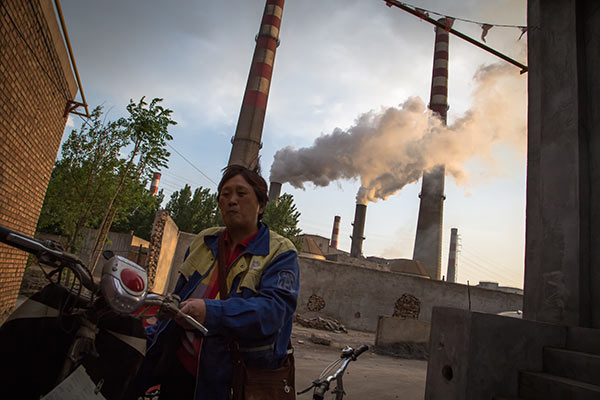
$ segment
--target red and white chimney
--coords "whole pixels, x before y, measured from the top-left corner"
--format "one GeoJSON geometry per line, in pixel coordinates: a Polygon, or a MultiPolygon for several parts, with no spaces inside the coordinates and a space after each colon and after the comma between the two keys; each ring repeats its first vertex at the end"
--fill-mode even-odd
{"type": "MultiPolygon", "coordinates": [[[[444,189],[445,183],[445,169],[444,165],[438,165],[428,172],[423,173],[417,229],[413,254],[413,259],[420,261],[427,274],[434,280],[441,280],[441,256],[443,213],[443,203],[445,199],[444,189]]],[[[446,125],[448,105],[448,54],[449,34],[447,30],[436,27],[433,69],[429,108],[441,118],[442,122],[446,125]]],[[[451,22],[443,18],[438,21],[451,28],[451,22]]]]}
{"type": "Polygon", "coordinates": [[[279,44],[279,33],[284,4],[284,0],[267,0],[264,11],[259,32],[256,37],[256,45],[234,138],[232,140],[232,148],[228,165],[240,165],[252,168],[258,159],[259,150],[262,146],[261,141],[268,98],[276,51],[279,44]]]}
{"type": "Polygon", "coordinates": [[[330,247],[337,249],[338,245],[339,230],[341,218],[340,216],[335,216],[334,219],[333,228],[331,238],[330,247]]]}
{"type": "Polygon", "coordinates": [[[153,196],[156,196],[158,192],[159,183],[161,178],[161,173],[157,172],[156,172],[153,174],[153,178],[151,184],[150,191],[153,196]]]}

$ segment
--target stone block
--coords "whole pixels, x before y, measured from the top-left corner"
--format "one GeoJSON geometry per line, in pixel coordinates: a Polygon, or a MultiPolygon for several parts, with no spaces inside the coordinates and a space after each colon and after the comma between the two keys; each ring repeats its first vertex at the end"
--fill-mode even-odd
{"type": "Polygon", "coordinates": [[[375,350],[377,353],[391,355],[403,358],[418,359],[427,359],[428,355],[428,346],[430,330],[430,323],[425,321],[414,319],[405,319],[397,317],[387,316],[379,316],[375,340],[375,350]]]}
{"type": "Polygon", "coordinates": [[[449,308],[435,307],[433,311],[429,347],[430,354],[427,373],[426,400],[445,399],[478,400],[496,397],[510,397],[518,396],[519,371],[541,371],[543,367],[543,348],[547,346],[558,347],[565,347],[567,332],[566,327],[502,316],[449,308]]]}

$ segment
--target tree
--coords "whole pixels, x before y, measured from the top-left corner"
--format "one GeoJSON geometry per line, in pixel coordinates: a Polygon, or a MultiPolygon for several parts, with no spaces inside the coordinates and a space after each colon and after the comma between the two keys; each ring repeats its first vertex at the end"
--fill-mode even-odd
{"type": "Polygon", "coordinates": [[[296,237],[302,232],[298,225],[301,213],[296,208],[291,194],[285,193],[279,197],[277,205],[272,202],[268,203],[263,215],[262,221],[266,223],[272,230],[291,240],[299,251],[302,251],[301,241],[296,237]]]}
{"type": "Polygon", "coordinates": [[[106,208],[88,265],[93,272],[97,263],[117,210],[115,204],[124,186],[127,177],[132,174],[138,178],[148,175],[151,170],[156,170],[167,166],[167,161],[170,154],[165,148],[168,140],[172,140],[172,136],[168,132],[168,127],[177,123],[171,119],[172,111],[159,105],[162,99],[158,98],[153,99],[150,104],[146,103],[143,96],[137,104],[131,100],[127,108],[130,117],[119,119],[117,123],[125,143],[133,147],[126,162],[120,166],[119,171],[120,180],[106,208]]]}
{"type": "Polygon", "coordinates": [[[83,123],[79,131],[73,130],[61,148],[61,159],[56,162],[49,183],[38,223],[38,230],[67,236],[67,244],[70,249],[74,246],[83,227],[90,227],[95,216],[101,213],[115,187],[117,171],[122,162],[119,158],[119,151],[126,144],[115,122],[106,123],[102,116],[102,107],[96,107],[91,114],[91,118],[83,123]]]}
{"type": "Polygon", "coordinates": [[[193,233],[197,233],[204,229],[214,226],[218,226],[222,224],[218,210],[218,206],[217,195],[210,192],[210,189],[200,187],[194,190],[193,196],[190,186],[186,184],[181,190],[172,193],[171,198],[165,208],[169,212],[171,217],[181,231],[193,233]]]}
{"type": "Polygon", "coordinates": [[[126,233],[134,230],[136,236],[149,241],[155,217],[163,201],[164,197],[162,188],[156,196],[147,190],[147,185],[144,185],[131,195],[127,202],[127,206],[122,208],[117,214],[110,231],[126,233]]]}

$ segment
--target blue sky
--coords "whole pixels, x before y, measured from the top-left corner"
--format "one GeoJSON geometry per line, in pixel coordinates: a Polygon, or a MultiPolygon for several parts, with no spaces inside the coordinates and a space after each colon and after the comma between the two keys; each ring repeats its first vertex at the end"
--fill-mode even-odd
{"type": "MultiPolygon", "coordinates": [[[[61,4],[88,103],[92,106],[103,104],[111,119],[121,116],[129,99],[162,97],[179,125],[172,128],[173,146],[213,181],[219,181],[220,171],[227,162],[236,125],[265,0],[230,0],[225,2],[133,0],[119,1],[61,0],[61,4]]],[[[361,114],[399,105],[414,95],[427,104],[429,97],[434,36],[433,27],[395,7],[388,8],[382,0],[288,0],[285,5],[263,136],[262,162],[263,174],[267,179],[274,154],[284,146],[310,147],[318,136],[330,134],[336,127],[347,131],[361,114]]],[[[447,177],[444,211],[443,275],[447,266],[450,228],[456,227],[462,240],[457,273],[459,282],[490,280],[509,286],[522,287],[524,250],[526,153],[524,139],[505,143],[501,140],[482,158],[475,149],[463,168],[470,178],[457,184],[453,177],[447,177]]],[[[387,199],[368,204],[365,230],[364,255],[412,258],[421,182],[409,184],[387,199]]],[[[360,180],[336,181],[327,187],[316,187],[309,182],[302,191],[284,183],[283,191],[293,194],[301,216],[300,226],[304,232],[330,237],[334,215],[341,215],[340,248],[349,250],[356,195],[360,180]]],[[[477,86],[473,78],[480,66],[499,62],[497,58],[457,38],[450,37],[449,126],[475,106],[472,95],[477,86]]],[[[412,0],[411,4],[447,15],[494,24],[526,25],[526,0],[412,0]]],[[[160,184],[167,197],[186,183],[215,189],[214,185],[174,151],[160,184]]],[[[519,29],[494,27],[486,36],[489,45],[526,64],[526,36],[519,42],[519,29]]],[[[524,120],[526,77],[514,66],[510,89],[498,95],[511,98],[516,121],[524,120]]],[[[480,26],[457,21],[453,27],[477,39],[482,34],[480,26]]],[[[493,121],[500,126],[513,120],[505,113],[493,121]]],[[[67,131],[81,124],[78,117],[70,121],[67,131]]]]}

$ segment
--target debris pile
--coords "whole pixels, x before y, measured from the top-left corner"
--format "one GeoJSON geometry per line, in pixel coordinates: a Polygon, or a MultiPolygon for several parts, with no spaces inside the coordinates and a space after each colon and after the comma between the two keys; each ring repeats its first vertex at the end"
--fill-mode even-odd
{"type": "Polygon", "coordinates": [[[331,331],[337,333],[348,333],[347,329],[338,321],[334,319],[330,318],[317,317],[313,318],[304,318],[296,314],[293,321],[305,327],[316,329],[331,331]]]}

